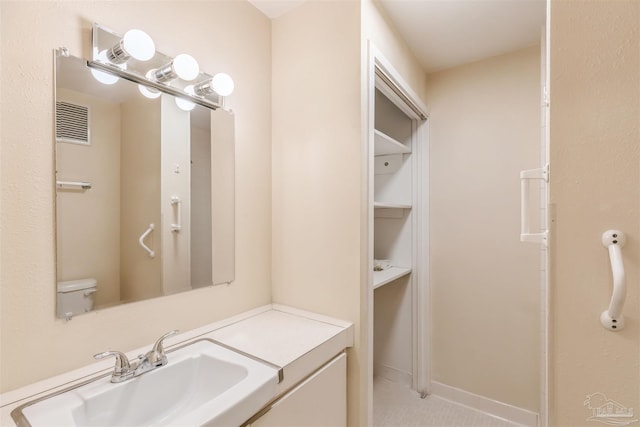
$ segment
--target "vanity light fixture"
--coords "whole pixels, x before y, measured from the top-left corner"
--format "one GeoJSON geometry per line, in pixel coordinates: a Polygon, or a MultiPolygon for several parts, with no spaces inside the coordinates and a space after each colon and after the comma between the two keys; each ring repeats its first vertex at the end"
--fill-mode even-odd
{"type": "Polygon", "coordinates": [[[106,59],[111,63],[117,65],[126,63],[129,59],[133,58],[140,61],[147,61],[155,55],[155,45],[151,37],[142,30],[133,29],[126,32],[120,41],[111,48],[106,51],[106,59]]]}
{"type": "Polygon", "coordinates": [[[187,54],[179,54],[171,62],[157,69],[150,71],[148,75],[156,81],[162,83],[167,83],[174,79],[179,78],[185,81],[190,81],[195,79],[200,73],[197,61],[191,56],[187,54]]]}
{"type": "Polygon", "coordinates": [[[196,95],[201,96],[209,95],[215,93],[221,96],[228,96],[234,91],[234,81],[227,73],[217,73],[210,79],[204,81],[194,86],[193,89],[196,95]]]}
{"type": "Polygon", "coordinates": [[[225,97],[231,94],[234,89],[233,79],[225,73],[213,75],[201,72],[198,63],[191,55],[183,54],[172,57],[156,50],[153,40],[143,31],[135,29],[127,31],[123,36],[94,22],[92,46],[93,56],[87,63],[96,79],[105,84],[114,84],[121,78],[137,83],[140,93],[150,99],[158,98],[162,92],[175,97],[181,108],[189,112],[196,104],[211,109],[224,108],[225,97]]]}

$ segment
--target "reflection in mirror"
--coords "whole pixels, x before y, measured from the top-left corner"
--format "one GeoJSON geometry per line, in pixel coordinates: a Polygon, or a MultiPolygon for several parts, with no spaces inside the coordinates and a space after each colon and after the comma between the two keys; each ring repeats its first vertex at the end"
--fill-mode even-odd
{"type": "Polygon", "coordinates": [[[83,59],[56,54],[56,166],[57,316],[67,318],[88,311],[222,283],[230,283],[234,278],[234,116],[223,109],[212,110],[198,105],[190,111],[181,110],[172,95],[164,94],[152,100],[142,95],[137,84],[121,78],[109,85],[97,82],[83,59]]]}

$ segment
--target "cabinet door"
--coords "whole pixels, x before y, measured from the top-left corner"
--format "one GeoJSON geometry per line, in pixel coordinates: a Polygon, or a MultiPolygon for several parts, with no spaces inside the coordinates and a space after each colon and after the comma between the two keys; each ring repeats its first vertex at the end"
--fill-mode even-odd
{"type": "Polygon", "coordinates": [[[346,353],[335,358],[328,364],[274,403],[270,410],[261,417],[252,423],[252,427],[335,427],[346,426],[347,417],[346,380],[346,353]]]}

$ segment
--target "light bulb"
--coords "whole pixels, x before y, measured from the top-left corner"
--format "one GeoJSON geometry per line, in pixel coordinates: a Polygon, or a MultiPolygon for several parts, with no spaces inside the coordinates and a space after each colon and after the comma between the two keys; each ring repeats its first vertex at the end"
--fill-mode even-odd
{"type": "Polygon", "coordinates": [[[109,61],[114,64],[121,64],[126,62],[132,57],[137,60],[142,61],[146,61],[152,58],[155,54],[155,45],[151,37],[141,30],[135,29],[126,32],[122,39],[117,44],[107,51],[106,56],[109,61]]]}
{"type": "Polygon", "coordinates": [[[143,85],[139,84],[138,89],[142,95],[148,98],[153,99],[160,97],[161,93],[161,92],[143,85]]]}
{"type": "Polygon", "coordinates": [[[120,79],[116,76],[108,73],[92,68],[90,70],[94,78],[99,82],[103,84],[110,85],[114,84],[120,79]]]}
{"type": "MultiPolygon", "coordinates": [[[[178,97],[176,97],[175,100],[176,105],[182,110],[188,112],[194,109],[196,104],[189,100],[178,97]]],[[[194,92],[193,85],[187,85],[184,90],[185,92],[190,94],[194,94],[194,92]]]]}
{"type": "Polygon", "coordinates": [[[122,40],[122,44],[126,52],[132,57],[140,61],[146,61],[152,58],[155,54],[155,45],[150,36],[143,31],[136,29],[127,31],[122,40]]]}
{"type": "Polygon", "coordinates": [[[175,100],[177,106],[182,110],[188,112],[194,109],[196,104],[190,101],[180,98],[176,97],[175,100]]]}
{"type": "Polygon", "coordinates": [[[224,73],[216,73],[211,80],[211,85],[214,91],[221,96],[227,96],[231,94],[234,90],[234,82],[232,78],[228,74],[224,73]]]}
{"type": "Polygon", "coordinates": [[[164,66],[153,71],[152,75],[155,80],[162,83],[168,82],[178,77],[186,81],[190,81],[196,78],[199,73],[199,67],[197,61],[191,56],[187,54],[180,54],[169,63],[164,66]]]}
{"type": "Polygon", "coordinates": [[[232,79],[228,74],[222,73],[218,73],[210,79],[196,85],[194,89],[196,94],[200,96],[204,96],[215,93],[221,96],[228,96],[234,91],[234,83],[232,79]]]}
{"type": "Polygon", "coordinates": [[[187,54],[179,54],[173,61],[173,67],[178,77],[186,81],[190,81],[195,79],[199,73],[199,66],[196,60],[191,56],[187,54]]]}

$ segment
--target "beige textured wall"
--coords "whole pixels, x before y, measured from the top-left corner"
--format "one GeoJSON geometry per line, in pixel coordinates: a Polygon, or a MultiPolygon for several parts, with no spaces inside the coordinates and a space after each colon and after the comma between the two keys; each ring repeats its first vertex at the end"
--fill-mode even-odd
{"type": "Polygon", "coordinates": [[[540,322],[540,269],[539,246],[519,242],[520,194],[519,171],[540,166],[540,49],[538,46],[429,75],[428,100],[430,119],[430,266],[432,325],[432,380],[536,412],[539,406],[540,322]]]}
{"type": "Polygon", "coordinates": [[[271,251],[271,146],[270,142],[271,128],[271,41],[269,20],[247,2],[196,2],[184,1],[156,2],[120,1],[100,2],[48,1],[44,2],[2,1],[0,5],[2,35],[0,55],[1,89],[1,200],[0,225],[2,232],[0,286],[1,310],[0,391],[5,391],[93,362],[92,354],[110,348],[126,351],[152,341],[162,333],[175,328],[187,330],[270,302],[271,251]],[[227,100],[236,115],[236,281],[230,286],[218,286],[132,304],[79,316],[68,323],[54,318],[55,296],[53,157],[53,48],[66,45],[75,56],[90,56],[90,27],[95,20],[122,33],[131,28],[142,28],[151,35],[162,52],[173,56],[185,51],[195,56],[207,72],[225,71],[234,77],[237,89],[227,100]]]}
{"type": "Polygon", "coordinates": [[[587,395],[598,392],[628,408],[633,408],[637,420],[640,406],[640,157],[640,51],[640,4],[636,0],[600,1],[551,1],[551,105],[550,114],[551,174],[550,193],[553,216],[551,267],[551,295],[552,307],[551,330],[551,426],[585,426],[593,412],[583,405],[587,395]],[[611,296],[612,278],[607,251],[601,244],[601,234],[612,227],[627,233],[627,244],[622,250],[627,278],[628,292],[624,312],[627,324],[624,330],[615,333],[605,330],[599,323],[600,313],[607,307],[611,296]]]}
{"type": "MultiPolygon", "coordinates": [[[[360,187],[361,139],[360,114],[360,8],[359,2],[335,2],[314,1],[306,3],[273,21],[273,241],[273,301],[334,316],[358,323],[360,312],[360,187]]],[[[360,343],[356,340],[355,350],[349,353],[349,425],[358,425],[357,416],[360,352],[360,343]]]]}

